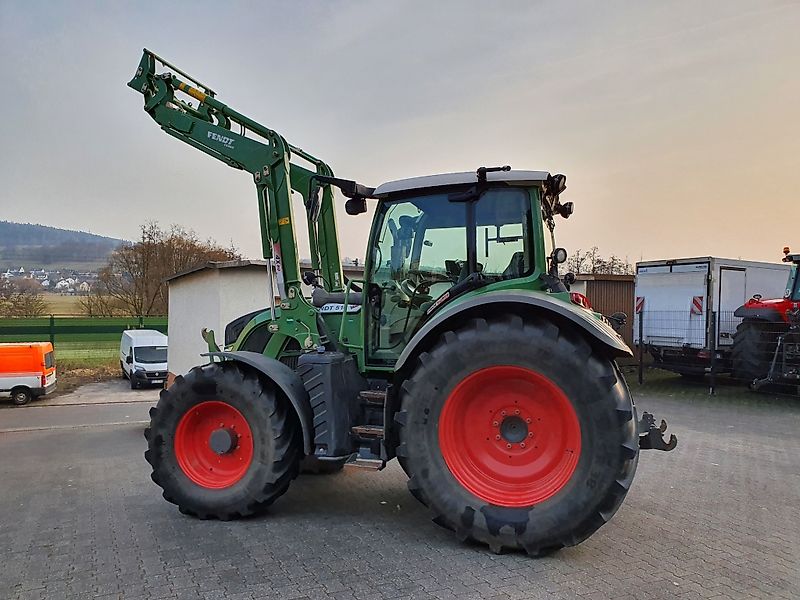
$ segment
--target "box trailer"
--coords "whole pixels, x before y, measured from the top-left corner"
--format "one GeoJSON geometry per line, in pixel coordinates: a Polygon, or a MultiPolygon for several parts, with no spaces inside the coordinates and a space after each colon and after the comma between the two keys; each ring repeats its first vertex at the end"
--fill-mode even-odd
{"type": "Polygon", "coordinates": [[[634,343],[639,345],[640,339],[659,367],[687,375],[702,375],[710,365],[712,357],[716,359],[716,367],[722,372],[730,369],[730,350],[736,328],[741,319],[733,313],[752,296],[779,297],[783,294],[790,267],[786,264],[728,259],[715,257],[699,257],[640,262],[636,264],[634,315],[634,343]]]}

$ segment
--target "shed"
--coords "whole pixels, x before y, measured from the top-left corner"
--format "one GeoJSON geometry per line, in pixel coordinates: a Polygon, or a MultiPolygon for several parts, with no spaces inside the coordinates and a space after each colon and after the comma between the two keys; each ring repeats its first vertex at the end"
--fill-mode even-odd
{"type": "Polygon", "coordinates": [[[621,332],[625,342],[631,347],[633,343],[633,319],[634,311],[635,275],[589,274],[578,274],[576,278],[576,282],[571,285],[571,291],[581,293],[587,297],[596,311],[606,315],[610,315],[616,312],[624,312],[628,318],[621,332]]]}
{"type": "Polygon", "coordinates": [[[212,262],[178,273],[167,279],[169,287],[168,324],[169,347],[168,352],[168,386],[176,375],[187,373],[193,367],[208,361],[199,355],[207,351],[207,345],[200,335],[203,328],[213,330],[218,344],[222,345],[225,325],[239,316],[268,307],[271,281],[268,275],[268,262],[263,260],[241,260],[237,261],[212,262]]]}

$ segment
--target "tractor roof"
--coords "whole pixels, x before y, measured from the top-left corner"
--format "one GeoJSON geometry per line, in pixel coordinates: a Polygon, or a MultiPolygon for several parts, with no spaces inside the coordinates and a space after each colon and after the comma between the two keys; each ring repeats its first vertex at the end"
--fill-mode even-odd
{"type": "MultiPolygon", "coordinates": [[[[477,183],[477,176],[475,171],[462,172],[439,174],[410,178],[383,183],[374,190],[373,197],[384,197],[392,193],[420,189],[440,187],[463,184],[477,183]]],[[[491,182],[512,182],[519,185],[527,183],[539,183],[547,180],[549,173],[544,171],[513,170],[487,173],[487,180],[491,182]]]]}

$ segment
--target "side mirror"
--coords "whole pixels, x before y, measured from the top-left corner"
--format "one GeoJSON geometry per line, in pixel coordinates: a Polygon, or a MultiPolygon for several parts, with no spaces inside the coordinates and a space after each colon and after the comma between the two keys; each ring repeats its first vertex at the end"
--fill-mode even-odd
{"type": "Polygon", "coordinates": [[[133,362],[133,357],[132,355],[128,355],[126,358],[126,363],[128,364],[132,364],[133,362]]]}

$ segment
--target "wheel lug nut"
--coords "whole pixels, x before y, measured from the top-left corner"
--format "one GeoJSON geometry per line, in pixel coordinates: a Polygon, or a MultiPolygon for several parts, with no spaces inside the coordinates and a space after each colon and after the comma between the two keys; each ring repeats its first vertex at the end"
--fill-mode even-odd
{"type": "Polygon", "coordinates": [[[496,440],[500,440],[501,435],[500,437],[500,435],[496,435],[495,438],[496,440]]]}
{"type": "Polygon", "coordinates": [[[518,409],[516,409],[515,412],[516,415],[519,415],[520,414],[520,410],[518,409]]]}
{"type": "Polygon", "coordinates": [[[493,421],[493,425],[494,427],[498,427],[499,425],[498,421],[493,421]]]}
{"type": "Polygon", "coordinates": [[[531,419],[529,418],[527,418],[526,421],[526,423],[530,424],[531,423],[531,419]]]}
{"type": "Polygon", "coordinates": [[[509,449],[513,446],[509,443],[506,445],[508,449],[509,449]]]}
{"type": "Polygon", "coordinates": [[[532,433],[534,432],[529,432],[528,437],[531,437],[532,438],[534,434],[532,433]]]}
{"type": "Polygon", "coordinates": [[[526,446],[525,442],[521,442],[520,445],[521,448],[524,448],[526,446]]]}

